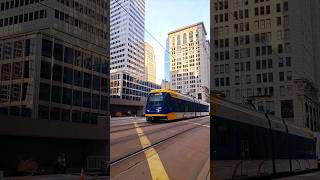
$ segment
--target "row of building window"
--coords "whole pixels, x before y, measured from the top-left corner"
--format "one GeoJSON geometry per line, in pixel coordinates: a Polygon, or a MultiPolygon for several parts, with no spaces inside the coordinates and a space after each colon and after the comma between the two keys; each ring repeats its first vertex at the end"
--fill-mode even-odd
{"type": "Polygon", "coordinates": [[[1,67],[1,81],[17,80],[20,79],[25,78],[29,78],[29,72],[31,68],[29,66],[29,61],[26,61],[22,62],[15,62],[11,64],[2,64],[1,67]]]}
{"type": "MultiPolygon", "coordinates": [[[[269,59],[265,60],[257,60],[256,63],[256,70],[272,69],[273,67],[273,63],[272,59],[269,59]]],[[[240,71],[242,72],[251,70],[251,63],[249,62],[242,62],[240,63],[236,63],[234,64],[235,68],[235,72],[239,72],[240,71]]],[[[215,74],[220,74],[229,73],[230,71],[230,69],[229,64],[223,64],[219,65],[215,65],[215,69],[214,70],[215,74]]],[[[280,68],[285,66],[287,67],[291,67],[291,57],[286,57],[284,61],[284,58],[279,58],[279,59],[278,65],[280,68]]]]}
{"type": "Polygon", "coordinates": [[[108,97],[103,95],[88,92],[75,89],[66,88],[54,85],[52,85],[45,83],[40,83],[39,101],[43,101],[50,102],[60,104],[70,105],[82,107],[86,108],[106,110],[107,109],[108,97]]]}
{"type": "MultiPolygon", "coordinates": [[[[253,88],[248,88],[240,90],[241,89],[235,89],[234,92],[234,96],[236,99],[240,99],[240,97],[244,97],[259,96],[273,96],[274,94],[274,87],[259,87],[258,89],[257,87],[255,93],[253,88]]],[[[287,85],[289,86],[280,86],[279,89],[280,97],[291,96],[292,96],[293,92],[293,88],[292,85],[287,85]]],[[[231,90],[229,90],[223,91],[222,89],[221,93],[227,95],[225,96],[230,97],[231,95],[231,90]]],[[[258,110],[262,110],[265,108],[261,107],[258,107],[258,110]]],[[[258,106],[262,106],[261,103],[257,102],[258,106]]]]}
{"type": "MultiPolygon", "coordinates": [[[[65,109],[58,107],[50,107],[43,105],[39,105],[38,114],[40,119],[59,120],[69,122],[80,123],[93,124],[97,124],[97,119],[100,114],[96,113],[81,111],[75,110],[65,109]]],[[[104,115],[106,114],[102,114],[100,115],[104,115]]]]}
{"type": "MultiPolygon", "coordinates": [[[[96,20],[97,21],[101,22],[103,24],[108,22],[107,17],[106,17],[102,14],[101,14],[90,8],[86,6],[79,2],[72,0],[55,0],[60,3],[66,5],[68,7],[72,8],[81,13],[96,20]]],[[[99,3],[98,4],[102,5],[105,3],[99,3]]],[[[91,2],[95,2],[93,1],[91,0],[91,2]]]]}
{"type": "Polygon", "coordinates": [[[320,116],[320,112],[319,105],[315,103],[309,102],[305,102],[305,114],[306,118],[305,127],[309,128],[314,131],[319,131],[320,129],[320,125],[318,119],[319,121],[320,116]]]}
{"type": "Polygon", "coordinates": [[[58,82],[63,82],[63,83],[72,85],[82,87],[99,91],[107,92],[108,88],[107,87],[107,79],[81,71],[71,69],[71,68],[61,66],[56,64],[52,65],[51,62],[42,61],[41,64],[41,70],[40,77],[44,79],[52,80],[58,82]]]}
{"type": "Polygon", "coordinates": [[[4,27],[13,25],[21,23],[24,23],[37,20],[40,19],[46,18],[47,16],[46,10],[38,10],[40,11],[36,11],[22,14],[5,18],[1,19],[0,20],[0,27],[4,27]]]}
{"type": "Polygon", "coordinates": [[[105,61],[104,57],[101,57],[93,55],[89,53],[84,52],[82,49],[72,48],[56,42],[54,44],[51,40],[43,39],[42,42],[42,56],[51,59],[52,57],[56,60],[59,61],[79,67],[84,68],[91,71],[92,70],[100,73],[107,74],[107,65],[105,61]]]}
{"type": "Polygon", "coordinates": [[[24,102],[24,101],[32,99],[32,95],[29,92],[32,87],[29,83],[25,82],[26,83],[17,83],[5,85],[1,85],[0,88],[0,103],[4,103],[19,102],[24,102]]]}
{"type": "MultiPolygon", "coordinates": [[[[269,19],[262,19],[258,20],[255,20],[254,23],[254,30],[259,31],[259,30],[270,29],[271,27],[271,20],[269,19]]],[[[229,33],[229,26],[223,26],[219,27],[215,27],[214,30],[214,35],[215,39],[217,39],[222,36],[228,35],[229,33]]],[[[234,31],[235,33],[239,32],[250,31],[249,22],[246,23],[234,24],[234,31]]],[[[290,25],[289,24],[289,17],[290,16],[286,15],[283,17],[284,21],[283,24],[286,26],[290,25]]],[[[277,17],[277,26],[282,26],[282,19],[281,17],[277,17]]]]}
{"type": "Polygon", "coordinates": [[[3,60],[9,60],[11,59],[25,57],[34,55],[34,51],[35,43],[34,39],[28,39],[24,40],[10,41],[0,43],[0,61],[3,60]]]}
{"type": "Polygon", "coordinates": [[[242,32],[246,32],[250,31],[250,23],[249,22],[245,22],[245,23],[234,24],[234,33],[242,32]]]}
{"type": "Polygon", "coordinates": [[[266,5],[268,6],[263,6],[259,7],[261,8],[257,7],[254,9],[255,15],[255,16],[268,15],[271,13],[270,6],[271,5],[266,5]]]}
{"type": "Polygon", "coordinates": [[[235,67],[235,72],[237,72],[241,71],[242,72],[247,71],[251,71],[251,63],[249,62],[243,62],[239,63],[235,63],[234,65],[235,67]]]}
{"type": "Polygon", "coordinates": [[[175,40],[175,37],[172,37],[171,41],[172,45],[172,47],[177,46],[175,45],[180,46],[182,45],[180,44],[186,45],[186,44],[190,46],[193,46],[193,44],[189,44],[197,40],[198,38],[198,33],[196,32],[190,31],[188,34],[188,39],[187,37],[187,33],[183,33],[182,38],[182,44],[181,41],[181,36],[182,35],[178,34],[175,40]],[[193,38],[195,37],[195,39],[193,38]],[[195,36],[194,35],[195,33],[195,36]]]}
{"type": "MultiPolygon", "coordinates": [[[[272,72],[268,73],[256,74],[256,83],[258,84],[263,83],[274,82],[274,77],[272,72]]],[[[234,80],[234,84],[236,85],[240,85],[242,83],[251,84],[251,75],[243,75],[241,76],[235,76],[234,80]]],[[[222,78],[216,78],[215,81],[215,87],[224,86],[224,80],[223,76],[222,78]]],[[[285,78],[284,73],[286,72],[279,72],[279,80],[280,82],[285,81],[285,78]]],[[[287,71],[286,74],[287,75],[286,78],[287,81],[291,81],[292,79],[292,73],[291,71],[287,71]]],[[[225,77],[227,78],[226,82],[226,86],[229,86],[230,84],[229,77],[225,77]]]]}
{"type": "Polygon", "coordinates": [[[219,65],[215,65],[214,72],[216,74],[225,74],[223,73],[227,74],[230,73],[230,65],[228,64],[223,64],[219,65]]]}
{"type": "Polygon", "coordinates": [[[79,28],[89,33],[92,33],[106,40],[107,38],[107,33],[103,29],[97,28],[83,21],[72,16],[67,13],[61,12],[63,11],[55,10],[55,18],[58,19],[63,22],[79,28]]]}
{"type": "Polygon", "coordinates": [[[272,59],[267,59],[269,60],[257,60],[256,63],[256,68],[257,70],[272,69],[273,67],[273,63],[272,59]]]}
{"type": "MultiPolygon", "coordinates": [[[[255,50],[257,58],[259,56],[263,56],[272,55],[273,53],[272,47],[270,46],[262,46],[260,47],[256,47],[256,49],[255,50]]],[[[248,58],[251,56],[250,53],[250,48],[245,48],[243,49],[238,49],[234,50],[234,57],[235,59],[248,58]]],[[[226,52],[217,52],[214,54],[215,60],[216,61],[228,60],[230,58],[229,55],[229,51],[224,51],[226,52]]],[[[277,53],[279,54],[286,53],[290,53],[291,49],[290,43],[285,43],[284,47],[284,49],[282,44],[280,44],[278,45],[278,49],[277,53]]]]}
{"type": "Polygon", "coordinates": [[[44,1],[45,0],[8,0],[6,1],[1,3],[0,6],[0,12],[3,11],[11,9],[25,6],[44,1]]]}
{"type": "Polygon", "coordinates": [[[217,87],[222,86],[220,87],[226,86],[230,86],[230,78],[228,77],[224,77],[226,78],[215,78],[215,87],[217,87]]]}
{"type": "Polygon", "coordinates": [[[273,82],[274,81],[273,78],[273,73],[264,73],[260,74],[257,74],[256,77],[256,81],[258,84],[261,83],[273,82]]]}

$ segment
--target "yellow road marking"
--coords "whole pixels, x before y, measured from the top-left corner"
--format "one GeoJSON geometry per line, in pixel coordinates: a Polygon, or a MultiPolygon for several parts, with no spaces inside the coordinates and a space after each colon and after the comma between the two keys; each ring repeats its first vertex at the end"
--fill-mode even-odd
{"type": "MultiPolygon", "coordinates": [[[[169,180],[169,178],[162,163],[158,154],[154,148],[150,148],[145,151],[145,155],[147,159],[151,175],[153,180],[169,180]]],[[[151,144],[147,137],[144,134],[142,130],[137,124],[136,121],[134,124],[135,128],[140,140],[140,142],[143,148],[150,146],[151,144]]]]}

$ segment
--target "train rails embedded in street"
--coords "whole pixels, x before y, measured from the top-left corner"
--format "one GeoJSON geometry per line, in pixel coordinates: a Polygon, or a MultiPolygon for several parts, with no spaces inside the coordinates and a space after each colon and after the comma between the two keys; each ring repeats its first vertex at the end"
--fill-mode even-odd
{"type": "MultiPolygon", "coordinates": [[[[157,133],[162,132],[165,130],[168,130],[177,128],[192,124],[195,122],[207,121],[206,120],[206,119],[202,117],[203,118],[197,118],[196,120],[192,121],[193,119],[186,120],[182,121],[174,121],[177,123],[165,123],[157,124],[153,123],[146,126],[153,126],[151,127],[157,126],[161,126],[161,127],[155,130],[149,130],[145,131],[145,135],[149,135],[157,133]],[[173,126],[168,126],[168,125],[172,125],[173,126]],[[191,123],[188,123],[189,122],[191,123]]],[[[112,140],[110,143],[111,146],[115,146],[114,145],[123,143],[124,141],[128,141],[136,139],[136,137],[134,136],[124,136],[126,137],[122,137],[112,140]]],[[[133,130],[136,128],[134,127],[130,128],[128,128],[120,131],[123,131],[121,132],[128,130],[133,130]]],[[[145,126],[138,126],[141,127],[147,127],[145,126]]],[[[133,124],[132,125],[133,127],[133,124]]]]}
{"type": "MultiPolygon", "coordinates": [[[[177,176],[175,173],[174,168],[178,168],[177,165],[186,167],[186,163],[180,163],[194,158],[197,156],[191,154],[197,153],[200,158],[195,159],[194,164],[188,164],[186,168],[193,168],[197,169],[195,174],[180,174],[179,176],[197,176],[196,172],[201,172],[203,165],[209,158],[209,131],[209,117],[202,117],[200,118],[189,119],[167,123],[150,122],[149,124],[143,123],[132,124],[131,128],[127,126],[123,126],[111,134],[111,160],[109,164],[111,169],[111,179],[132,178],[136,178],[141,179],[150,177],[152,173],[152,165],[150,165],[150,157],[154,158],[156,156],[159,158],[158,162],[163,163],[163,167],[167,172],[169,177],[173,177],[177,176]],[[148,139],[147,145],[141,141],[144,139],[148,139]],[[150,155],[151,150],[153,152],[151,156],[150,155]]],[[[193,171],[187,171],[191,173],[193,171]]]]}
{"type": "MultiPolygon", "coordinates": [[[[135,127],[133,127],[133,123],[136,121],[132,121],[132,122],[124,124],[122,124],[111,127],[111,131],[110,132],[111,134],[114,133],[125,131],[133,129],[135,129],[135,127]],[[125,128],[122,128],[123,127],[125,128]]],[[[179,121],[163,122],[164,121],[150,122],[136,122],[139,126],[140,127],[154,126],[158,125],[162,125],[166,123],[175,123],[181,121],[180,119],[179,121]]],[[[194,119],[186,119],[181,122],[186,121],[191,121],[194,119]]]]}

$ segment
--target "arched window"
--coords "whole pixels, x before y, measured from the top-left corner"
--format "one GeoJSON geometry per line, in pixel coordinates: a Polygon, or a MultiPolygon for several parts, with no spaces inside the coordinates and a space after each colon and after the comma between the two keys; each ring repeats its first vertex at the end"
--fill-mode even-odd
{"type": "Polygon", "coordinates": [[[183,44],[186,44],[187,42],[187,36],[185,32],[183,35],[183,44]]]}
{"type": "Polygon", "coordinates": [[[180,46],[181,45],[180,36],[179,34],[177,37],[177,46],[180,46]]]}
{"type": "Polygon", "coordinates": [[[193,42],[193,32],[191,32],[193,31],[189,32],[189,42],[193,42]]]}

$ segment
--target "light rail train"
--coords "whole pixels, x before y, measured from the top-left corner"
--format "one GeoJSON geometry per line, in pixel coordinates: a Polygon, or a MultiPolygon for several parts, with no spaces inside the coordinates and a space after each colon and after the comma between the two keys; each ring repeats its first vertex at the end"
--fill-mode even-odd
{"type": "Polygon", "coordinates": [[[196,99],[179,93],[175,91],[161,89],[163,90],[152,90],[149,94],[147,102],[145,115],[148,121],[157,120],[162,120],[167,121],[197,117],[209,115],[209,103],[204,102],[196,99]]]}
{"type": "Polygon", "coordinates": [[[267,176],[272,177],[284,173],[290,173],[317,168],[316,147],[316,139],[313,133],[304,129],[296,127],[291,123],[286,122],[283,120],[249,108],[235,103],[230,102],[218,96],[211,96],[211,109],[210,113],[211,133],[210,141],[211,145],[210,155],[211,159],[211,176],[215,179],[232,179],[252,177],[260,177],[267,176]]]}

